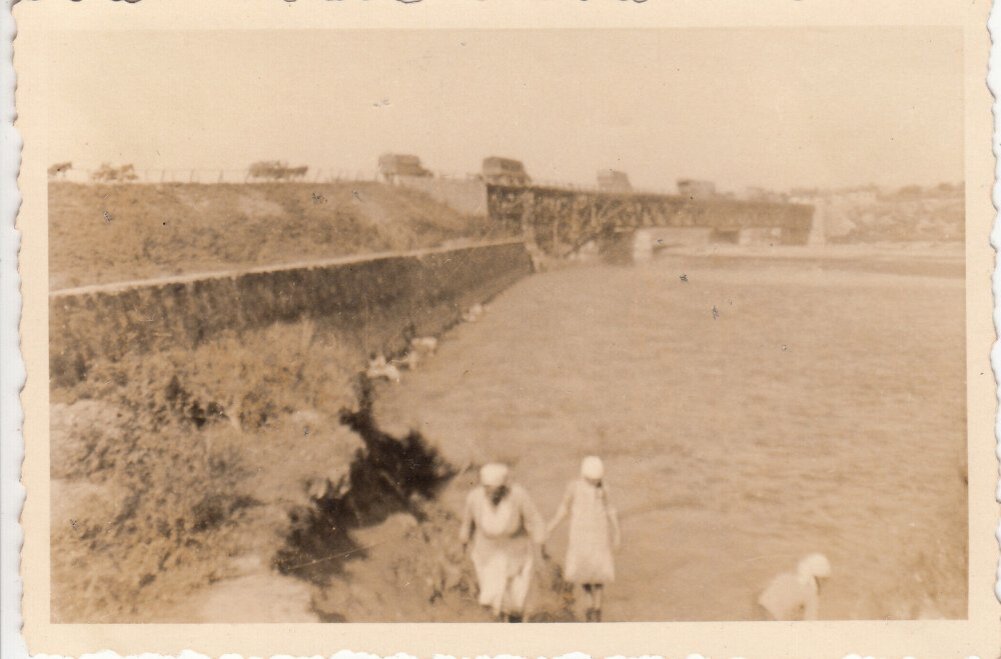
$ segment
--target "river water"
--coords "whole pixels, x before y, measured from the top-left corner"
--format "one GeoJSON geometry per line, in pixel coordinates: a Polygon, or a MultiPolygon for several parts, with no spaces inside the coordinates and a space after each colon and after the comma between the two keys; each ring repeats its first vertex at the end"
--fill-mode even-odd
{"type": "MultiPolygon", "coordinates": [[[[606,590],[606,621],[737,620],[752,618],[755,595],[773,574],[789,569],[807,552],[823,551],[834,566],[822,596],[823,619],[966,617],[966,490],[961,475],[966,446],[963,277],[912,261],[874,271],[864,260],[703,259],[673,255],[631,267],[583,265],[529,277],[498,296],[478,322],[460,325],[443,339],[437,355],[397,385],[382,390],[376,415],[386,423],[416,425],[457,465],[505,459],[546,516],[552,515],[582,456],[594,453],[605,459],[608,488],[622,519],[623,545],[617,557],[618,580],[606,590]]],[[[449,487],[442,499],[457,510],[472,480],[472,471],[449,487]]],[[[550,541],[549,552],[560,562],[565,546],[566,526],[550,541]]]]}

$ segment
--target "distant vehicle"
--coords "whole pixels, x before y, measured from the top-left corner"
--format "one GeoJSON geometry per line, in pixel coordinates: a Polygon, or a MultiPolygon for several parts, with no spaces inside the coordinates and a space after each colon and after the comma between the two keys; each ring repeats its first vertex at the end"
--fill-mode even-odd
{"type": "Polygon", "coordinates": [[[247,171],[248,179],[281,181],[294,180],[304,179],[308,171],[308,166],[304,166],[290,167],[287,162],[281,161],[258,161],[250,165],[247,171]]]}
{"type": "Polygon", "coordinates": [[[597,178],[598,188],[603,191],[610,192],[632,192],[632,187],[627,174],[625,172],[609,169],[598,171],[597,178]]]}
{"type": "Polygon", "coordinates": [[[680,195],[692,199],[702,199],[711,198],[716,196],[716,190],[714,182],[688,179],[681,179],[677,181],[677,188],[680,195]]]}
{"type": "Polygon", "coordinates": [[[527,186],[532,182],[525,169],[523,163],[517,160],[498,157],[488,157],[483,160],[482,167],[482,172],[485,182],[492,184],[516,186],[527,186]]]}
{"type": "Polygon", "coordinates": [[[398,176],[419,177],[431,177],[433,173],[423,167],[419,157],[415,155],[403,154],[394,154],[388,153],[380,156],[378,162],[380,174],[389,182],[393,182],[398,176]]]}
{"type": "Polygon", "coordinates": [[[91,172],[91,179],[96,182],[130,182],[139,179],[132,164],[128,164],[117,167],[113,167],[107,163],[102,163],[99,169],[91,172]]]}

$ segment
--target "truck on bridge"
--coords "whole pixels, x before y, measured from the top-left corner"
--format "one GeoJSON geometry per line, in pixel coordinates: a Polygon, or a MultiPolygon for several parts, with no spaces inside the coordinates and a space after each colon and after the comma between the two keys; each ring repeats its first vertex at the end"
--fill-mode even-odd
{"type": "Polygon", "coordinates": [[[378,160],[379,172],[387,182],[394,183],[399,176],[419,177],[432,177],[432,172],[424,168],[421,163],[420,159],[417,155],[385,153],[381,155],[378,160]]]}
{"type": "Polygon", "coordinates": [[[522,162],[517,160],[499,157],[486,157],[482,163],[482,175],[485,182],[489,184],[508,186],[527,186],[531,184],[531,179],[527,173],[522,162]]]}
{"type": "Polygon", "coordinates": [[[678,194],[691,200],[700,200],[712,198],[716,196],[716,188],[714,183],[710,181],[706,181],[690,179],[678,179],[677,184],[678,194]]]}
{"type": "Polygon", "coordinates": [[[611,169],[605,169],[598,172],[597,177],[598,189],[605,192],[622,193],[633,191],[627,173],[611,169]]]}

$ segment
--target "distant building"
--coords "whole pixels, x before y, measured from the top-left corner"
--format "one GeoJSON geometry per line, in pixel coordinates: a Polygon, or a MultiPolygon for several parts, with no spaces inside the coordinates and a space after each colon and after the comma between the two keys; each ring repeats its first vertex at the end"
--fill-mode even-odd
{"type": "Polygon", "coordinates": [[[488,157],[483,160],[482,167],[482,174],[485,181],[490,184],[520,186],[530,185],[531,180],[526,171],[522,162],[517,160],[499,157],[488,157]]]}
{"type": "Polygon", "coordinates": [[[609,169],[598,171],[597,178],[597,182],[599,190],[610,192],[629,192],[633,190],[627,174],[625,172],[609,169]]]}
{"type": "Polygon", "coordinates": [[[689,179],[679,179],[677,182],[677,188],[680,195],[692,199],[702,199],[711,198],[716,196],[716,190],[714,182],[689,179]]]}
{"type": "Polygon", "coordinates": [[[386,153],[380,156],[378,162],[379,170],[384,179],[389,182],[394,182],[399,176],[422,177],[431,177],[433,173],[423,167],[419,157],[415,155],[386,153]]]}

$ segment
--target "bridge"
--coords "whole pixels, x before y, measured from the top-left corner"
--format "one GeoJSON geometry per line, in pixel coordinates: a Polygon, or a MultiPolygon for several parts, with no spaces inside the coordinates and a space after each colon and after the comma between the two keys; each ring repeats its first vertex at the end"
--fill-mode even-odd
{"type": "MultiPolygon", "coordinates": [[[[549,256],[560,257],[569,256],[591,241],[598,241],[600,245],[620,247],[640,229],[659,227],[707,229],[711,240],[722,242],[742,242],[749,230],[763,230],[769,241],[787,245],[801,245],[809,242],[813,219],[813,206],[770,200],[739,200],[716,194],[713,182],[686,179],[678,181],[679,195],[632,191],[626,173],[613,170],[600,170],[598,178],[600,189],[585,189],[534,182],[520,161],[508,158],[484,158],[482,173],[462,180],[440,180],[423,169],[417,174],[393,170],[387,180],[418,189],[473,216],[485,212],[494,223],[510,234],[524,236],[526,241],[549,256]]],[[[385,154],[380,160],[380,167],[388,173],[388,164],[400,163],[420,169],[418,156],[385,154]]]]}
{"type": "Polygon", "coordinates": [[[606,192],[542,186],[521,186],[486,184],[488,216],[494,221],[514,231],[521,231],[549,256],[568,256],[592,240],[610,239],[617,234],[630,235],[638,229],[660,227],[709,229],[712,239],[737,243],[741,234],[750,229],[772,230],[780,244],[801,245],[808,242],[812,225],[813,206],[763,201],[746,201],[720,197],[698,198],[687,196],[629,192],[606,192]]]}

